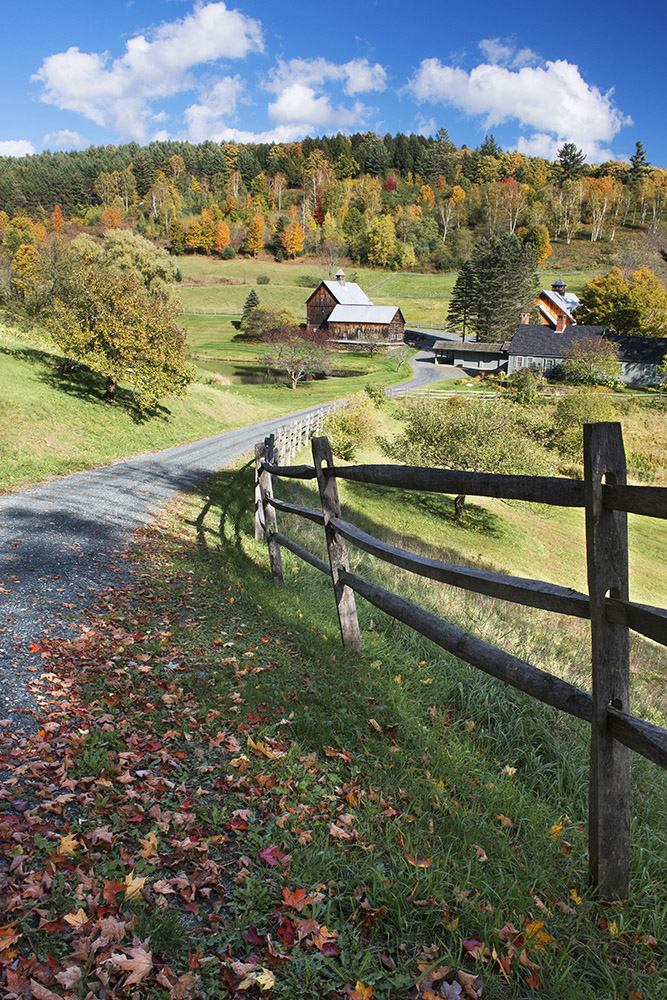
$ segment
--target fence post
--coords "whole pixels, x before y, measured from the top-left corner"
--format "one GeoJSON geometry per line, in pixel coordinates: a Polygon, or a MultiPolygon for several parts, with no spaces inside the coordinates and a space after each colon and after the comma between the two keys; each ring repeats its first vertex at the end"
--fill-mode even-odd
{"type": "Polygon", "coordinates": [[[274,436],[272,435],[255,445],[256,467],[259,473],[257,478],[259,490],[259,502],[263,516],[263,531],[267,541],[269,561],[273,582],[283,584],[284,578],[280,546],[274,535],[277,530],[277,522],[274,508],[266,501],[273,496],[272,479],[271,474],[259,468],[262,460],[273,462],[274,456],[274,436]]]}
{"type": "Polygon", "coordinates": [[[336,478],[324,475],[322,465],[333,467],[333,458],[328,439],[324,437],[312,437],[313,460],[316,471],[322,509],[324,517],[325,536],[332,576],[342,641],[345,648],[355,652],[361,652],[362,648],[354,594],[352,590],[339,580],[339,568],[350,569],[345,541],[330,525],[331,516],[340,518],[341,514],[336,478]]]}
{"type": "Polygon", "coordinates": [[[255,540],[260,541],[265,537],[265,516],[262,499],[262,493],[260,483],[260,477],[262,473],[261,466],[261,462],[267,457],[265,453],[266,438],[265,441],[255,443],[255,487],[254,491],[255,509],[255,540]]]}
{"type": "Polygon", "coordinates": [[[605,510],[602,503],[602,483],[623,485],[626,481],[626,462],[620,423],[584,424],[584,475],[587,563],[591,621],[592,665],[592,713],[589,803],[589,858],[591,878],[602,899],[626,899],[629,889],[630,815],[630,750],[611,737],[608,730],[607,709],[610,705],[629,713],[629,634],[626,626],[608,622],[605,613],[605,596],[628,601],[628,545],[626,512],[605,510]]]}

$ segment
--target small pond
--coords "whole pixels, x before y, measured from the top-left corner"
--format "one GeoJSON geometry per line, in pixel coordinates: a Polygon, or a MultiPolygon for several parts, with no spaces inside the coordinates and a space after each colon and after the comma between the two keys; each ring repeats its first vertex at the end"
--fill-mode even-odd
{"type": "MultiPolygon", "coordinates": [[[[259,365],[210,360],[194,360],[195,365],[203,371],[210,372],[219,376],[228,384],[274,384],[287,383],[289,379],[286,373],[269,370],[264,366],[259,365]]],[[[332,370],[331,377],[343,377],[362,376],[368,373],[364,370],[332,370]]],[[[325,375],[315,375],[316,380],[323,379],[325,375]]]]}

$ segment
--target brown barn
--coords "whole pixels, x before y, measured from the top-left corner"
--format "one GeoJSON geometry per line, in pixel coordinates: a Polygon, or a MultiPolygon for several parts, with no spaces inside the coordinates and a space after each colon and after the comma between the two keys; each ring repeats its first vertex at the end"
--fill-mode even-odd
{"type": "Polygon", "coordinates": [[[308,299],[306,303],[307,313],[307,330],[311,332],[326,324],[329,317],[336,306],[371,306],[372,302],[357,283],[346,283],[344,273],[341,269],[336,276],[336,281],[322,281],[308,299]]]}
{"type": "Polygon", "coordinates": [[[328,317],[327,325],[334,341],[341,343],[379,343],[393,345],[403,343],[405,324],[400,308],[393,306],[377,306],[373,305],[357,306],[337,305],[328,317]]]}
{"type": "Polygon", "coordinates": [[[403,342],[405,323],[401,310],[395,306],[375,306],[362,289],[355,282],[347,283],[342,270],[337,273],[335,281],[322,281],[307,300],[307,328],[311,332],[321,328],[327,329],[335,342],[343,345],[349,343],[359,344],[368,343],[394,345],[403,342]]]}

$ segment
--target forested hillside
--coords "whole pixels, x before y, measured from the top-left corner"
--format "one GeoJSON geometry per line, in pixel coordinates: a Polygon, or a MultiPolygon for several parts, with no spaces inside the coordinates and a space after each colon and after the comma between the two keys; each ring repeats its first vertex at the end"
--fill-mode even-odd
{"type": "Polygon", "coordinates": [[[238,251],[254,256],[267,251],[280,260],[315,252],[332,262],[346,254],[353,262],[392,268],[448,270],[461,266],[478,237],[506,231],[533,245],[538,262],[547,258],[555,241],[565,245],[584,239],[598,246],[597,257],[611,257],[620,229],[656,236],[666,210],[667,170],[652,166],[640,141],[630,163],[585,164],[580,150],[566,142],[555,161],[502,151],[490,134],[477,149],[457,148],[444,128],[435,136],[358,134],[316,138],[290,143],[245,145],[168,141],[100,147],[77,151],[0,158],[0,233],[4,238],[5,257],[14,258],[18,245],[41,240],[49,228],[59,231],[67,221],[81,227],[130,227],[176,251],[232,256],[238,251]]]}

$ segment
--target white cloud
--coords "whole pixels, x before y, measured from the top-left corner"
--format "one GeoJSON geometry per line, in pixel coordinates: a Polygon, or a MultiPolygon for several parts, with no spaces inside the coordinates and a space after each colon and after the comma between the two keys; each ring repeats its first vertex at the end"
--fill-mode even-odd
{"type": "Polygon", "coordinates": [[[223,59],[238,59],[263,50],[260,23],[236,10],[228,10],[223,1],[198,5],[181,20],[164,23],[156,29],[150,41],[142,34],[129,39],[123,57],[111,61],[108,53],[83,53],[75,46],[47,58],[32,79],[43,84],[42,100],[60,108],[80,113],[100,125],[116,129],[121,136],[141,141],[145,139],[150,102],[194,87],[190,71],[197,66],[223,59]]]}
{"type": "Polygon", "coordinates": [[[512,69],[541,62],[540,57],[529,48],[525,47],[518,50],[513,42],[496,38],[497,39],[483,39],[478,45],[491,65],[509,65],[512,69]]]}
{"type": "MultiPolygon", "coordinates": [[[[555,160],[558,155],[558,151],[564,143],[571,140],[565,135],[557,137],[544,133],[535,133],[529,137],[520,137],[507,148],[515,149],[526,155],[540,157],[550,160],[555,160]]],[[[581,140],[578,144],[585,154],[589,163],[595,163],[599,164],[611,160],[627,160],[627,156],[618,156],[609,148],[594,141],[581,140]]]]}
{"type": "Polygon", "coordinates": [[[273,120],[280,124],[289,124],[299,127],[303,133],[319,126],[331,128],[344,128],[351,127],[365,119],[368,110],[357,101],[352,108],[334,107],[327,96],[318,96],[314,88],[302,82],[294,82],[282,90],[275,102],[269,104],[268,111],[273,120]]]}
{"type": "Polygon", "coordinates": [[[332,92],[336,84],[342,97],[386,89],[387,81],[386,70],[378,63],[371,65],[366,59],[353,60],[343,64],[333,63],[323,58],[305,59],[298,58],[287,61],[279,61],[265,88],[275,94],[275,100],[268,105],[268,113],[279,128],[290,129],[292,139],[322,129],[348,129],[366,124],[371,110],[358,100],[351,105],[336,102],[332,92]]]}
{"type": "Polygon", "coordinates": [[[539,67],[524,66],[517,70],[488,63],[481,64],[469,71],[445,65],[436,58],[423,60],[407,88],[417,100],[454,105],[469,115],[483,116],[486,129],[515,118],[524,127],[535,130],[535,135],[520,140],[524,151],[531,149],[553,149],[553,144],[571,141],[584,150],[590,159],[610,158],[610,151],[603,145],[611,142],[622,127],[633,122],[613,104],[611,92],[605,94],[584,81],[577,66],[562,60],[550,61],[539,67]]]}
{"type": "Polygon", "coordinates": [[[281,60],[271,75],[271,80],[266,89],[278,93],[295,82],[302,83],[321,88],[326,82],[341,82],[346,94],[351,95],[373,91],[382,91],[386,89],[387,82],[385,69],[379,64],[371,65],[367,59],[356,59],[343,64],[333,63],[320,57],[312,59],[295,58],[286,62],[281,60]]]}
{"type": "Polygon", "coordinates": [[[65,149],[81,149],[85,148],[89,145],[89,141],[78,132],[65,129],[46,134],[43,139],[42,145],[47,148],[54,147],[65,149]]]}
{"type": "Polygon", "coordinates": [[[188,134],[190,141],[199,142],[212,138],[225,127],[222,119],[235,115],[237,103],[244,90],[244,83],[238,75],[234,77],[225,77],[221,79],[201,94],[199,103],[193,104],[185,110],[185,118],[188,123],[188,134]]]}
{"type": "Polygon", "coordinates": [[[34,154],[35,150],[31,142],[27,140],[0,140],[0,155],[5,156],[20,157],[34,154]]]}
{"type": "Polygon", "coordinates": [[[417,118],[417,133],[422,136],[427,137],[432,136],[435,134],[437,126],[436,121],[434,117],[429,118],[419,115],[417,118]]]}

